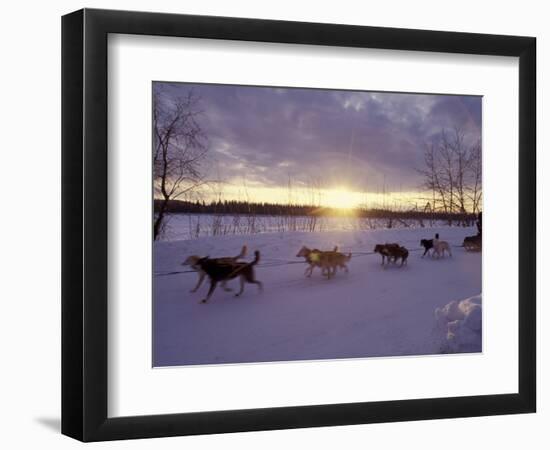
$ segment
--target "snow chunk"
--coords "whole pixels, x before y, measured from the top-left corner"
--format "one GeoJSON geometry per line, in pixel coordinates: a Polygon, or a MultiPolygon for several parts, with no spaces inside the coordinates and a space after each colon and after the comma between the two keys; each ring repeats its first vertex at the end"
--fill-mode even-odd
{"type": "Polygon", "coordinates": [[[482,311],[481,294],[461,301],[456,300],[449,303],[443,307],[435,309],[435,316],[438,326],[445,334],[442,345],[442,351],[445,353],[468,352],[481,352],[482,311]]]}

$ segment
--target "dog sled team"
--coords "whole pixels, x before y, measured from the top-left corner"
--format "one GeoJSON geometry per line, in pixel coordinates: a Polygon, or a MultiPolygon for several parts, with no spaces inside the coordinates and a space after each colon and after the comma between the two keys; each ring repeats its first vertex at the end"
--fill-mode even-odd
{"type": "MultiPolygon", "coordinates": [[[[254,251],[254,259],[250,262],[240,261],[247,255],[247,247],[243,246],[240,253],[233,257],[222,257],[218,258],[202,257],[194,255],[190,256],[184,261],[182,265],[189,265],[199,276],[196,286],[190,292],[196,292],[202,284],[205,278],[209,278],[210,286],[206,296],[200,303],[207,303],[219,283],[224,291],[232,291],[226,284],[230,280],[238,278],[240,282],[240,289],[234,296],[239,296],[243,293],[245,283],[256,284],[259,290],[263,289],[262,283],[256,279],[254,267],[260,261],[260,251],[254,251]]],[[[324,251],[303,246],[295,256],[305,258],[307,265],[304,273],[306,277],[311,277],[315,268],[319,268],[323,276],[329,279],[335,275],[338,269],[348,272],[347,264],[351,259],[353,253],[343,254],[336,245],[332,250],[324,251]]],[[[382,266],[400,263],[400,266],[406,265],[410,250],[396,243],[376,244],[374,251],[382,256],[382,266]]],[[[419,242],[424,249],[423,258],[427,255],[437,259],[447,256],[452,257],[451,246],[448,242],[440,239],[438,232],[433,239],[423,239],[419,242]]],[[[464,239],[463,246],[467,251],[481,250],[481,233],[475,236],[469,236],[464,239]]]]}

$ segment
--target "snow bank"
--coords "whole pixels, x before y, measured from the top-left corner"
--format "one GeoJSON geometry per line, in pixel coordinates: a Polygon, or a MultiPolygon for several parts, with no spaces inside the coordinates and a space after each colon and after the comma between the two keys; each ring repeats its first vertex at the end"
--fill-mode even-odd
{"type": "Polygon", "coordinates": [[[466,352],[481,352],[482,312],[481,295],[477,295],[460,301],[456,300],[449,303],[443,307],[435,309],[436,322],[445,335],[443,339],[442,348],[443,352],[447,353],[466,352]]]}

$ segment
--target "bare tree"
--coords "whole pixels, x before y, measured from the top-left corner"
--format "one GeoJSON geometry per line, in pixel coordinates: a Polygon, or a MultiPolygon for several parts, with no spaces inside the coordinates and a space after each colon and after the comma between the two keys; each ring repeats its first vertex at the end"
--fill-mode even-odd
{"type": "Polygon", "coordinates": [[[207,153],[207,141],[203,130],[197,120],[202,113],[198,108],[199,99],[192,89],[185,96],[174,99],[164,95],[162,91],[155,92],[153,103],[153,171],[154,193],[157,205],[155,211],[153,230],[153,236],[155,240],[161,235],[166,221],[166,212],[170,201],[189,194],[204,183],[204,176],[201,172],[201,164],[207,153]]]}
{"type": "MultiPolygon", "coordinates": [[[[468,145],[468,136],[458,128],[454,128],[452,131],[442,130],[437,141],[427,145],[424,154],[424,166],[417,171],[424,177],[423,188],[431,194],[431,209],[433,213],[438,209],[450,214],[455,213],[465,214],[469,210],[473,213],[479,212],[482,192],[481,185],[481,144],[479,140],[472,145],[468,145]]],[[[448,224],[452,223],[451,215],[448,224]]]]}
{"type": "Polygon", "coordinates": [[[452,157],[452,172],[454,172],[453,180],[455,185],[454,196],[454,202],[455,210],[457,209],[462,213],[466,212],[466,184],[468,183],[467,176],[467,168],[469,160],[468,152],[464,142],[465,137],[463,132],[459,128],[455,128],[450,137],[446,136],[447,144],[450,149],[452,157]]]}
{"type": "Polygon", "coordinates": [[[443,177],[440,168],[441,164],[435,144],[432,143],[426,146],[424,154],[424,168],[418,170],[424,177],[423,187],[431,193],[431,211],[434,212],[438,209],[438,205],[447,213],[449,208],[446,189],[442,179],[443,177]]]}
{"type": "Polygon", "coordinates": [[[309,205],[313,207],[313,211],[309,216],[307,220],[307,231],[312,232],[316,231],[318,224],[318,213],[321,207],[322,187],[322,179],[319,177],[310,177],[306,184],[307,193],[309,198],[309,205]]]}
{"type": "Polygon", "coordinates": [[[467,190],[467,196],[472,205],[472,212],[477,213],[481,212],[482,191],[481,187],[482,183],[482,164],[481,143],[479,140],[472,146],[469,158],[468,165],[468,169],[470,181],[470,185],[467,190]]]}

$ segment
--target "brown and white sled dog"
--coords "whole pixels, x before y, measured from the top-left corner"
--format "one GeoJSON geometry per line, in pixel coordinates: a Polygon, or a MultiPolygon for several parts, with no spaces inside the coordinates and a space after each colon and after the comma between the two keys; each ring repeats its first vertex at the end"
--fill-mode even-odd
{"type": "Polygon", "coordinates": [[[296,256],[305,258],[308,265],[304,273],[308,277],[312,276],[312,272],[315,267],[320,267],[323,275],[329,278],[335,274],[337,268],[341,268],[347,272],[348,272],[347,262],[351,259],[351,252],[347,255],[338,252],[338,248],[336,245],[333,250],[323,251],[316,249],[310,249],[304,245],[299,251],[296,256]]]}
{"type": "MultiPolygon", "coordinates": [[[[304,274],[308,277],[310,277],[315,267],[320,267],[325,276],[325,268],[323,265],[324,256],[322,255],[330,251],[322,251],[318,249],[310,249],[306,246],[302,246],[302,247],[296,255],[296,257],[301,257],[305,258],[306,262],[308,263],[308,267],[305,269],[304,274]]],[[[332,251],[336,252],[339,249],[336,245],[332,251]]]]}
{"type": "MultiPolygon", "coordinates": [[[[198,273],[199,277],[198,281],[196,285],[190,292],[192,293],[196,292],[201,285],[203,281],[206,276],[206,274],[200,267],[197,263],[202,257],[195,255],[190,255],[186,259],[181,265],[189,265],[198,273]]],[[[247,247],[248,246],[244,245],[241,250],[240,254],[234,257],[226,257],[214,258],[210,260],[221,262],[219,263],[236,263],[240,259],[245,257],[247,253],[247,247]]],[[[222,288],[226,291],[231,291],[231,289],[226,287],[225,282],[222,282],[222,288]]]]}
{"type": "MultiPolygon", "coordinates": [[[[350,260],[352,256],[352,253],[346,254],[341,253],[335,251],[328,255],[328,262],[329,270],[332,270],[332,274],[333,276],[338,268],[343,269],[346,273],[350,271],[348,270],[347,264],[350,260]]],[[[329,277],[330,279],[330,274],[329,277]]]]}
{"type": "Polygon", "coordinates": [[[255,279],[254,266],[259,262],[260,256],[260,252],[255,250],[255,259],[251,262],[221,262],[216,259],[210,259],[206,257],[199,259],[196,263],[199,268],[210,278],[210,287],[206,296],[200,303],[205,303],[209,300],[215,289],[218,283],[223,283],[229,280],[240,277],[240,291],[234,296],[240,296],[244,290],[244,286],[245,282],[258,285],[259,290],[262,291],[263,287],[261,282],[255,279]]]}
{"type": "Polygon", "coordinates": [[[436,239],[433,240],[433,256],[437,256],[439,258],[445,254],[445,250],[452,258],[452,253],[450,248],[450,244],[446,241],[440,240],[436,238],[436,239]]]}

